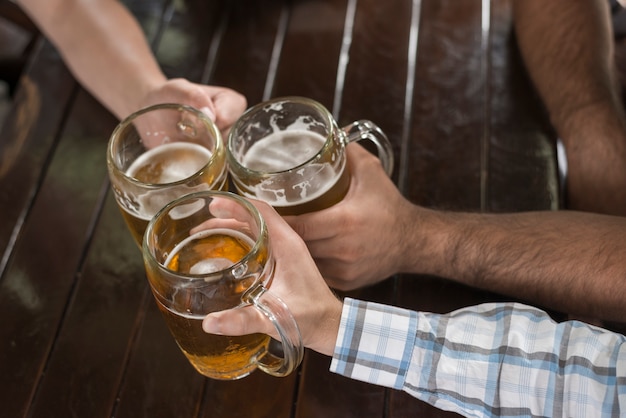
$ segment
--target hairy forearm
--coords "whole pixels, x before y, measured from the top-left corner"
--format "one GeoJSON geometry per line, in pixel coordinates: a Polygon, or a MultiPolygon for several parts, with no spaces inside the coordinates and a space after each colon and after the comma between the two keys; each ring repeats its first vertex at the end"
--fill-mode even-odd
{"type": "Polygon", "coordinates": [[[88,0],[19,0],[20,4],[58,49],[70,69],[79,81],[111,111],[119,118],[123,118],[141,106],[140,100],[146,93],[160,83],[165,82],[165,77],[154,58],[141,28],[133,17],[122,4],[115,0],[92,1],[88,0]]]}
{"type": "Polygon", "coordinates": [[[431,236],[430,241],[422,241],[419,248],[413,248],[415,254],[427,252],[426,256],[417,260],[411,271],[438,275],[475,287],[514,297],[528,302],[564,312],[607,320],[623,321],[626,316],[626,232],[626,222],[623,218],[577,212],[533,212],[513,214],[483,214],[429,212],[421,226],[423,236],[431,236]]]}
{"type": "Polygon", "coordinates": [[[612,42],[608,8],[608,2],[604,0],[552,0],[548,2],[541,0],[514,0],[514,21],[517,40],[526,65],[555,122],[563,122],[576,110],[604,100],[607,95],[616,98],[615,90],[616,82],[613,66],[612,42]]]}
{"type": "Polygon", "coordinates": [[[568,206],[573,209],[626,215],[626,154],[626,127],[619,85],[615,69],[611,26],[607,0],[514,0],[514,17],[517,40],[527,69],[549,113],[551,121],[565,145],[568,159],[568,206]]]}

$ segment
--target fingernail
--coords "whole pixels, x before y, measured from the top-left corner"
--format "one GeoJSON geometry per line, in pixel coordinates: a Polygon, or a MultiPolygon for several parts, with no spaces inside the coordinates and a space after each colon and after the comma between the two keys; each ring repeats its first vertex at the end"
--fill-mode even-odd
{"type": "Polygon", "coordinates": [[[215,121],[215,115],[213,111],[208,107],[202,107],[200,110],[210,118],[211,120],[215,121]]]}
{"type": "Polygon", "coordinates": [[[221,335],[221,333],[218,326],[218,321],[215,320],[209,316],[207,316],[203,321],[202,326],[203,330],[207,333],[218,335],[221,335]]]}

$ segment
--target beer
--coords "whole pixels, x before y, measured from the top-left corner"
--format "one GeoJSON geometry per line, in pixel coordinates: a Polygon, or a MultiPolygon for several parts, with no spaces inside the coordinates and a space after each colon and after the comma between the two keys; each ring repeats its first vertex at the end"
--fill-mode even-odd
{"type": "MultiPolygon", "coordinates": [[[[217,275],[210,279],[198,278],[193,284],[183,281],[173,289],[165,290],[157,283],[159,279],[155,277],[150,278],[154,285],[157,302],[168,326],[179,346],[196,369],[205,376],[218,379],[233,379],[245,376],[256,367],[255,359],[264,355],[268,349],[270,337],[264,334],[254,334],[233,337],[208,334],[201,329],[202,320],[207,313],[221,310],[240,305],[243,292],[249,288],[257,278],[253,276],[235,279],[226,275],[217,275]],[[171,294],[165,295],[158,294],[166,291],[171,294]]],[[[227,269],[245,257],[254,245],[253,241],[245,235],[234,230],[218,228],[199,232],[188,237],[174,247],[164,264],[172,272],[187,274],[207,275],[227,269]]],[[[159,274],[152,270],[148,274],[159,274]]]]}
{"type": "Polygon", "coordinates": [[[202,321],[205,315],[187,315],[172,311],[164,306],[161,302],[157,300],[159,308],[163,315],[168,326],[178,345],[190,362],[198,372],[207,377],[223,380],[231,380],[246,376],[256,368],[256,363],[252,359],[262,356],[267,350],[269,343],[270,337],[263,334],[253,334],[236,337],[222,336],[205,333],[202,329],[202,321]]]}
{"type": "Polygon", "coordinates": [[[271,174],[268,179],[242,190],[241,181],[234,180],[241,193],[264,201],[271,205],[282,215],[296,215],[319,210],[329,207],[342,200],[349,188],[350,178],[344,160],[339,164],[332,159],[337,157],[334,153],[324,153],[320,152],[325,146],[326,138],[319,134],[306,130],[289,130],[276,132],[254,143],[241,159],[241,164],[251,170],[271,174]]]}
{"type": "Polygon", "coordinates": [[[333,172],[331,167],[326,165],[314,174],[319,177],[321,185],[320,188],[311,192],[306,190],[306,184],[296,184],[294,191],[302,190],[304,197],[299,200],[283,199],[271,204],[281,216],[298,215],[324,209],[329,207],[341,201],[348,191],[350,182],[350,177],[346,166],[338,176],[333,172]]]}
{"type": "MultiPolygon", "coordinates": [[[[219,178],[223,173],[223,168],[219,165],[209,167],[197,180],[195,186],[187,185],[173,185],[203,170],[210,160],[212,155],[210,150],[198,144],[186,142],[171,142],[151,149],[138,157],[125,172],[127,176],[147,185],[146,190],[141,194],[136,195],[134,200],[130,205],[120,202],[123,216],[136,242],[141,245],[144,232],[150,219],[165,205],[181,195],[196,191],[209,189],[219,178]],[[152,185],[164,186],[151,188],[152,185]],[[168,188],[169,183],[173,186],[168,188]]],[[[224,184],[216,184],[219,189],[224,184]]],[[[225,183],[224,179],[220,180],[225,183]]]]}

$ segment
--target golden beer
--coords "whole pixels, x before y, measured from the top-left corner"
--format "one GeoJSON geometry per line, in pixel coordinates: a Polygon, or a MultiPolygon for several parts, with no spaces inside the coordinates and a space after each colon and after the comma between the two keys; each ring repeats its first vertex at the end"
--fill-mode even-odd
{"type": "Polygon", "coordinates": [[[137,158],[125,172],[126,176],[134,179],[146,185],[145,189],[135,196],[132,208],[127,204],[120,204],[124,219],[136,242],[140,245],[149,220],[165,205],[180,196],[196,191],[223,188],[226,182],[222,163],[207,166],[211,158],[212,154],[210,150],[198,144],[187,142],[174,142],[164,144],[149,150],[137,158]],[[177,183],[199,173],[198,177],[191,184],[179,184],[177,183]]]}
{"type": "MultiPolygon", "coordinates": [[[[285,200],[286,205],[278,202],[273,205],[276,211],[282,216],[297,215],[325,209],[341,201],[347,193],[350,185],[350,178],[347,167],[344,167],[343,171],[333,179],[328,180],[324,188],[318,190],[310,197],[291,201],[285,200]]],[[[330,172],[330,167],[327,168],[330,172]]]]}
{"type": "MultiPolygon", "coordinates": [[[[253,334],[236,337],[214,335],[205,333],[201,328],[202,320],[207,313],[221,310],[240,305],[242,293],[246,290],[259,278],[254,275],[235,279],[226,275],[215,277],[209,280],[198,279],[193,285],[188,285],[183,281],[174,288],[159,285],[161,278],[153,276],[160,273],[148,269],[148,276],[151,281],[159,307],[171,332],[181,349],[198,372],[208,377],[219,379],[236,379],[246,375],[256,368],[256,359],[264,355],[268,349],[270,337],[264,334],[253,334]]],[[[174,248],[164,264],[171,272],[183,274],[202,275],[219,272],[234,265],[248,254],[254,243],[248,236],[234,230],[218,228],[199,232],[185,239],[174,248]]]]}
{"type": "Polygon", "coordinates": [[[202,329],[202,321],[205,315],[184,315],[171,311],[158,301],[157,305],[162,313],[168,326],[178,345],[190,362],[198,372],[207,377],[223,380],[230,380],[239,378],[248,374],[256,368],[256,363],[252,359],[262,356],[267,350],[269,343],[270,337],[263,334],[252,334],[238,337],[220,336],[206,333],[202,329]]]}
{"type": "Polygon", "coordinates": [[[267,173],[268,177],[255,184],[250,184],[245,176],[234,181],[239,193],[262,200],[273,206],[282,215],[297,215],[327,208],[342,200],[349,188],[350,178],[345,161],[337,162],[338,156],[333,152],[323,152],[326,141],[325,137],[312,131],[295,129],[275,132],[255,142],[241,159],[241,166],[259,173],[267,173]]]}

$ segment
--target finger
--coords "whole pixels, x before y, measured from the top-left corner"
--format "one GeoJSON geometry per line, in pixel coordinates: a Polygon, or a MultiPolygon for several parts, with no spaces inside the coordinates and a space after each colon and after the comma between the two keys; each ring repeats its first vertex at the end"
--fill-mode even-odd
{"type": "Polygon", "coordinates": [[[308,249],[310,253],[314,259],[337,259],[344,253],[345,249],[342,245],[338,240],[332,238],[324,238],[317,240],[305,240],[308,249]]]}
{"type": "Polygon", "coordinates": [[[271,206],[263,202],[251,199],[251,201],[261,213],[266,222],[272,243],[272,248],[275,254],[275,260],[286,259],[297,259],[304,263],[304,258],[308,258],[312,269],[315,270],[314,263],[303,240],[271,206]]]}
{"type": "Polygon", "coordinates": [[[214,196],[209,204],[210,214],[211,218],[204,221],[198,225],[190,229],[190,234],[194,234],[201,231],[220,228],[224,228],[234,230],[242,230],[249,229],[247,227],[253,220],[248,211],[236,201],[232,199],[219,196],[214,196]]]}
{"type": "Polygon", "coordinates": [[[208,116],[211,121],[215,122],[216,120],[216,116],[214,111],[208,106],[204,106],[199,109],[199,110],[207,116],[208,116]]]}
{"type": "Polygon", "coordinates": [[[249,230],[248,223],[241,222],[234,219],[230,219],[212,218],[190,229],[190,235],[193,235],[199,232],[208,230],[225,229],[233,231],[244,231],[249,230]]]}
{"type": "Polygon", "coordinates": [[[214,196],[210,204],[210,210],[213,216],[224,219],[235,219],[242,222],[249,222],[251,218],[250,214],[245,206],[243,206],[239,201],[234,198],[230,198],[219,196],[214,196]]]}
{"type": "Polygon", "coordinates": [[[203,320],[202,326],[204,331],[211,334],[237,336],[258,333],[263,333],[279,339],[275,328],[268,319],[263,316],[258,310],[251,306],[246,306],[213,313],[206,316],[203,320]]]}
{"type": "Polygon", "coordinates": [[[215,122],[215,114],[216,112],[215,105],[210,94],[203,85],[193,83],[185,79],[172,79],[168,87],[173,88],[173,94],[184,96],[180,98],[185,100],[181,102],[201,110],[201,111],[209,116],[215,122]]]}
{"type": "Polygon", "coordinates": [[[353,143],[348,144],[346,148],[347,163],[351,173],[355,173],[369,161],[376,160],[380,161],[376,156],[368,151],[361,145],[355,142],[351,142],[353,143]]]}
{"type": "Polygon", "coordinates": [[[259,211],[266,222],[270,231],[270,235],[278,240],[281,239],[288,239],[296,234],[285,221],[276,211],[275,209],[265,202],[254,199],[248,199],[259,211]]]}
{"type": "Polygon", "coordinates": [[[330,288],[341,291],[350,291],[374,284],[384,280],[388,276],[380,277],[371,277],[371,269],[357,265],[343,262],[332,259],[316,259],[315,262],[326,283],[330,288]]]}
{"type": "Polygon", "coordinates": [[[295,232],[306,242],[320,240],[329,239],[334,237],[339,226],[340,215],[337,211],[341,209],[337,207],[338,204],[329,208],[319,211],[296,216],[285,216],[284,219],[295,232]]]}
{"type": "Polygon", "coordinates": [[[247,105],[247,101],[245,97],[239,93],[233,90],[224,88],[216,88],[211,97],[216,110],[216,124],[220,130],[225,130],[230,128],[246,109],[247,105]]]}

